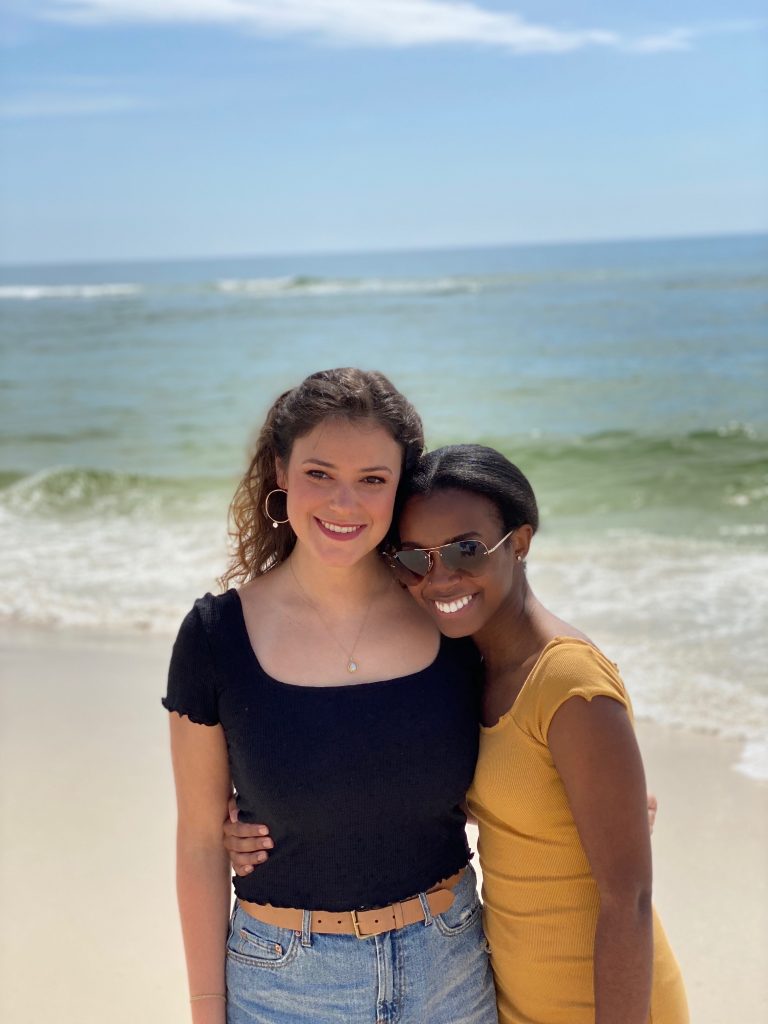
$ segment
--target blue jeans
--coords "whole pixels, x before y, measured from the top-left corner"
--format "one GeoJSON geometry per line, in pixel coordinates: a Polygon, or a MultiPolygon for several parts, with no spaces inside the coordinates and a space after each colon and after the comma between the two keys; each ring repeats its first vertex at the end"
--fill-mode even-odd
{"type": "Polygon", "coordinates": [[[454,905],[443,914],[394,931],[362,939],[346,935],[304,934],[257,921],[235,904],[227,945],[227,1024],[497,1024],[495,997],[474,872],[469,866],[455,889],[454,905]]]}

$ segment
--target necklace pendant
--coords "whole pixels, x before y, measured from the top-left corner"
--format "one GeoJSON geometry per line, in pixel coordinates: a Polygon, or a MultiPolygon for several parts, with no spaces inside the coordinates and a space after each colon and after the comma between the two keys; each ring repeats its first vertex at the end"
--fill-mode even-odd
{"type": "Polygon", "coordinates": [[[350,659],[347,666],[348,672],[352,673],[356,672],[358,668],[358,664],[354,660],[350,659]]]}

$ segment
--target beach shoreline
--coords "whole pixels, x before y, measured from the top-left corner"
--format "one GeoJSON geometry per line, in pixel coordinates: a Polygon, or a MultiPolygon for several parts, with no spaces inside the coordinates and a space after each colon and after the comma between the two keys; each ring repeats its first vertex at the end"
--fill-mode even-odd
{"type": "MultiPolygon", "coordinates": [[[[0,625],[0,675],[2,679],[0,782],[4,828],[0,876],[0,1016],[17,1024],[55,1017],[62,1024],[125,1024],[140,1019],[159,1024],[183,1024],[188,1018],[185,975],[175,904],[173,857],[175,814],[165,715],[160,705],[170,648],[168,637],[49,631],[0,625]],[[45,984],[41,986],[37,953],[52,942],[55,953],[46,962],[45,984]]],[[[642,721],[637,725],[649,787],[659,797],[660,811],[654,836],[655,902],[683,970],[694,1024],[758,1024],[768,1015],[768,785],[735,771],[742,744],[642,721]]]]}

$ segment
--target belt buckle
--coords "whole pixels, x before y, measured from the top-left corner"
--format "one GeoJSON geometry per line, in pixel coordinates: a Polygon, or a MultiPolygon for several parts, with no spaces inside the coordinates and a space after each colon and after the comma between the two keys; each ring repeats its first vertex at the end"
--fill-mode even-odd
{"type": "Polygon", "coordinates": [[[352,920],[354,931],[355,936],[359,939],[363,939],[369,936],[363,934],[360,929],[360,924],[358,918],[358,914],[357,910],[352,909],[350,913],[352,920]]]}

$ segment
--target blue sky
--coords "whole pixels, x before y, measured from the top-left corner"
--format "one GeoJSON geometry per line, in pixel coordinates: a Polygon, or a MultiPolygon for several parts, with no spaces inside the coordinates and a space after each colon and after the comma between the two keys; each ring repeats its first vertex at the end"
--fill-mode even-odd
{"type": "Polygon", "coordinates": [[[760,3],[737,0],[724,18],[722,3],[649,0],[642,5],[474,0],[4,0],[0,38],[2,65],[0,201],[2,205],[1,261],[32,262],[518,243],[754,231],[768,229],[768,30],[760,3]]]}

